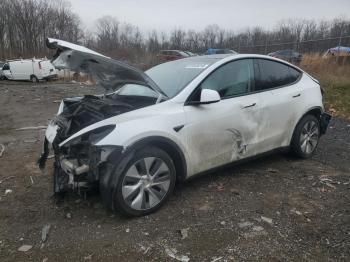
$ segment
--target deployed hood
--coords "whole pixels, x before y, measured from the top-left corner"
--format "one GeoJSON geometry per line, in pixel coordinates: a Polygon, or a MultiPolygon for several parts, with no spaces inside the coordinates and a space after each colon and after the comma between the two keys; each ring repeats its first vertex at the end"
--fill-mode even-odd
{"type": "Polygon", "coordinates": [[[158,93],[166,96],[159,87],[155,84],[153,80],[140,70],[120,61],[118,61],[89,49],[85,47],[74,44],[61,40],[51,38],[47,38],[46,44],[48,48],[57,50],[51,62],[58,69],[68,69],[74,71],[92,74],[97,82],[108,91],[115,91],[125,84],[129,83],[143,85],[149,87],[158,93]]]}

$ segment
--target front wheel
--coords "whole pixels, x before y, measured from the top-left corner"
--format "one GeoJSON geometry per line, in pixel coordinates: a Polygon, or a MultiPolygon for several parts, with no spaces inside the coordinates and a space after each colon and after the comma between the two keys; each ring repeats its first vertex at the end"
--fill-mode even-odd
{"type": "Polygon", "coordinates": [[[172,160],[166,152],[156,147],[146,147],[136,152],[135,153],[119,176],[115,173],[113,179],[117,179],[117,186],[112,195],[114,208],[127,215],[134,216],[142,216],[152,213],[161,207],[169,198],[174,188],[176,180],[176,171],[172,160]]]}
{"type": "Polygon", "coordinates": [[[317,147],[319,141],[320,133],[320,127],[319,120],[315,116],[311,115],[305,115],[300,121],[296,127],[293,136],[291,144],[291,148],[293,153],[297,156],[303,158],[307,158],[311,157],[314,153],[317,147]]]}

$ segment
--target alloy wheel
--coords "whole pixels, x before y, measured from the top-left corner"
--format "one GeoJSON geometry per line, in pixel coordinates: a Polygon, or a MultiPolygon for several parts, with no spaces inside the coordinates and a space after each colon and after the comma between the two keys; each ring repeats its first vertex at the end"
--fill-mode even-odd
{"type": "Polygon", "coordinates": [[[124,177],[122,185],[122,195],[125,202],[129,207],[135,210],[146,210],[154,207],[160,203],[167,193],[169,191],[171,179],[170,174],[170,170],[166,163],[162,159],[154,157],[147,157],[137,161],[129,167],[124,177]]]}
{"type": "Polygon", "coordinates": [[[304,125],[301,132],[300,137],[300,147],[302,152],[306,154],[311,154],[315,149],[317,145],[319,137],[319,131],[318,124],[313,120],[308,120],[304,125]]]}

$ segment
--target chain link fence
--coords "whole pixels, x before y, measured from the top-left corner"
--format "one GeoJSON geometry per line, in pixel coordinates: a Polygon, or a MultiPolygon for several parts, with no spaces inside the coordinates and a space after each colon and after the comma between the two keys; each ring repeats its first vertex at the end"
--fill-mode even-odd
{"type": "Polygon", "coordinates": [[[338,46],[350,46],[350,35],[345,36],[337,37],[319,39],[307,40],[303,41],[283,42],[282,43],[278,42],[272,42],[267,39],[264,44],[246,46],[240,43],[234,49],[239,53],[244,53],[267,54],[278,50],[282,50],[291,49],[297,51],[301,53],[317,53],[321,54],[325,53],[329,49],[338,46]]]}

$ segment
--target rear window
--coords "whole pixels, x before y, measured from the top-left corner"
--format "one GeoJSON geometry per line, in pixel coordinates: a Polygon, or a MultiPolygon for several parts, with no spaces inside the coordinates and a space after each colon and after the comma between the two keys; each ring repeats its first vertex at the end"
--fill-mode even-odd
{"type": "Polygon", "coordinates": [[[291,84],[296,81],[299,77],[301,73],[295,69],[287,65],[277,62],[269,60],[261,59],[256,59],[256,63],[255,90],[263,90],[282,86],[291,84]]]}

